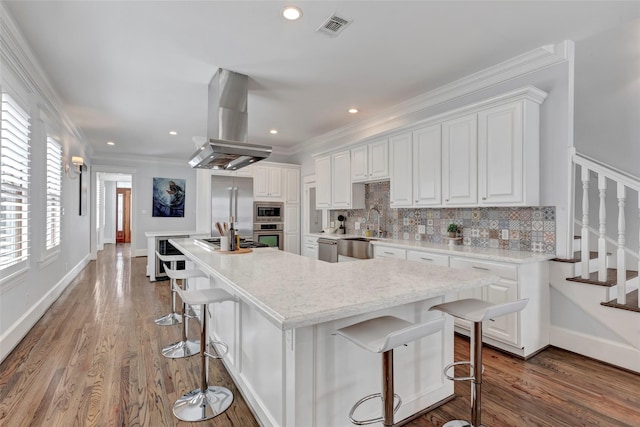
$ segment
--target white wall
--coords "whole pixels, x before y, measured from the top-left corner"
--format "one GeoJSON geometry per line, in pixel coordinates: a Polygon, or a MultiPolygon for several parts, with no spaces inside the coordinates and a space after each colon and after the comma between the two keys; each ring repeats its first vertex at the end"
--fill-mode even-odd
{"type": "Polygon", "coordinates": [[[11,87],[24,91],[31,119],[31,215],[29,229],[31,244],[28,269],[23,277],[9,286],[1,285],[0,292],[0,361],[2,361],[89,261],[90,243],[90,214],[79,215],[79,181],[63,174],[62,195],[61,243],[57,251],[46,253],[43,242],[45,232],[46,144],[47,133],[56,138],[63,146],[63,158],[70,159],[70,155],[78,155],[88,159],[89,155],[82,137],[58,108],[60,104],[54,93],[47,85],[44,78],[19,33],[6,13],[0,13],[0,38],[4,49],[0,58],[0,86],[4,91],[11,87]]]}

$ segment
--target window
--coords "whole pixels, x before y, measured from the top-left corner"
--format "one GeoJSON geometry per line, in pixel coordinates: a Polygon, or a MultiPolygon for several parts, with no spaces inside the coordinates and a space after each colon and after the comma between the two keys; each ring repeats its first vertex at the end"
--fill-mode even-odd
{"type": "Polygon", "coordinates": [[[46,251],[56,247],[60,244],[61,232],[61,195],[62,173],[62,152],[60,144],[52,138],[48,136],[47,141],[47,160],[46,173],[47,177],[46,190],[46,251]]]}
{"type": "Polygon", "coordinates": [[[5,277],[20,270],[25,268],[29,255],[29,191],[30,163],[29,116],[10,95],[2,92],[0,116],[1,121],[0,130],[0,269],[5,277]]]}

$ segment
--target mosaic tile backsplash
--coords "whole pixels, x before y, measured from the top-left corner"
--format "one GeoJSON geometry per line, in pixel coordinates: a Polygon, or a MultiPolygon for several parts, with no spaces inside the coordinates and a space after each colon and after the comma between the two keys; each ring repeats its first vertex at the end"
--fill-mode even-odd
{"type": "Polygon", "coordinates": [[[346,217],[345,226],[347,234],[364,235],[368,226],[371,231],[371,235],[375,238],[377,230],[377,213],[373,210],[368,219],[369,209],[374,206],[381,212],[380,225],[384,237],[408,240],[419,240],[436,243],[447,243],[447,226],[452,223],[462,227],[462,244],[468,246],[555,254],[556,228],[555,207],[539,207],[451,208],[414,209],[410,208],[390,209],[389,182],[365,184],[365,210],[330,210],[330,220],[339,225],[337,218],[340,213],[346,217]],[[425,225],[425,233],[419,233],[419,225],[425,225]],[[360,222],[360,230],[355,229],[355,222],[360,222]]]}

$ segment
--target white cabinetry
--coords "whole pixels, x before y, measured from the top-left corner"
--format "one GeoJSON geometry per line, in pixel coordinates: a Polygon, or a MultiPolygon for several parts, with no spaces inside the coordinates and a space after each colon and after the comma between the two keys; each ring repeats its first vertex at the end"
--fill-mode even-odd
{"type": "Polygon", "coordinates": [[[449,266],[449,256],[447,255],[432,253],[424,251],[412,250],[407,250],[406,258],[407,260],[421,262],[433,265],[444,266],[446,267],[449,266]]]}
{"type": "Polygon", "coordinates": [[[279,167],[275,167],[259,165],[254,165],[254,200],[263,201],[267,201],[282,200],[282,169],[279,167]]]}
{"type": "MultiPolygon", "coordinates": [[[[523,311],[483,322],[483,337],[484,341],[499,348],[526,358],[532,355],[549,344],[549,306],[548,261],[524,264],[515,264],[478,260],[451,256],[450,261],[451,267],[485,271],[500,277],[499,281],[483,288],[469,291],[459,292],[458,298],[479,298],[497,304],[513,301],[524,298],[529,298],[528,304],[523,311]]],[[[456,318],[455,323],[457,332],[468,334],[470,326],[468,322],[456,318]]]]}
{"type": "Polygon", "coordinates": [[[406,250],[400,248],[388,246],[378,245],[374,245],[374,258],[391,258],[406,259],[406,250]]]}
{"type": "Polygon", "coordinates": [[[300,168],[283,168],[282,170],[284,195],[284,202],[287,204],[300,204],[300,168]]]}
{"type": "Polygon", "coordinates": [[[302,255],[309,258],[318,260],[318,248],[317,237],[313,236],[305,236],[303,242],[302,255]]]}
{"type": "Polygon", "coordinates": [[[395,208],[404,207],[416,207],[441,205],[441,126],[437,124],[415,131],[411,134],[407,133],[390,138],[391,146],[391,159],[392,164],[390,185],[391,189],[391,206],[395,208]]]}
{"type": "Polygon", "coordinates": [[[282,167],[282,174],[283,180],[282,189],[285,213],[284,216],[284,250],[291,253],[300,254],[300,240],[301,234],[300,229],[301,225],[300,214],[300,169],[297,167],[282,167]]]}
{"type": "Polygon", "coordinates": [[[529,100],[522,100],[478,112],[478,169],[480,205],[539,205],[539,191],[538,187],[539,177],[539,105],[529,100]]]}
{"type": "Polygon", "coordinates": [[[355,148],[351,150],[351,178],[353,182],[360,182],[376,180],[381,180],[389,178],[389,155],[388,142],[386,139],[377,141],[355,148]]]}
{"type": "Polygon", "coordinates": [[[349,150],[331,154],[323,157],[317,158],[315,162],[316,168],[316,207],[319,209],[323,208],[340,209],[364,209],[364,184],[351,182],[351,154],[349,150]]]}
{"type": "Polygon", "coordinates": [[[443,122],[442,127],[442,164],[444,205],[451,206],[460,206],[477,205],[477,116],[475,114],[443,122]]]}

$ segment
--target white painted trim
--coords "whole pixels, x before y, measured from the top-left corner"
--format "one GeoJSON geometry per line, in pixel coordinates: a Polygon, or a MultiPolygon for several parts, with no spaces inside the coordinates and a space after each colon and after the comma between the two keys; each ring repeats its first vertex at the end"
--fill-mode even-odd
{"type": "Polygon", "coordinates": [[[367,138],[389,131],[398,127],[397,123],[406,116],[420,111],[493,86],[498,84],[566,61],[572,58],[573,41],[564,41],[559,43],[540,47],[470,75],[431,91],[412,98],[366,120],[360,121],[351,125],[345,126],[298,144],[287,152],[288,156],[310,150],[319,151],[328,150],[330,145],[338,141],[351,140],[355,143],[360,142],[367,138]],[[365,139],[360,135],[366,135],[365,139]]]}
{"type": "Polygon", "coordinates": [[[12,325],[0,336],[0,362],[2,362],[20,342],[44,314],[66,289],[67,287],[86,266],[90,260],[90,254],[88,254],[55,285],[32,306],[12,325]]]}
{"type": "Polygon", "coordinates": [[[135,257],[144,257],[148,256],[147,249],[137,249],[131,253],[135,257]]]}
{"type": "Polygon", "coordinates": [[[552,325],[550,329],[550,341],[551,345],[608,363],[640,373],[640,350],[624,344],[581,333],[552,325]]]}

